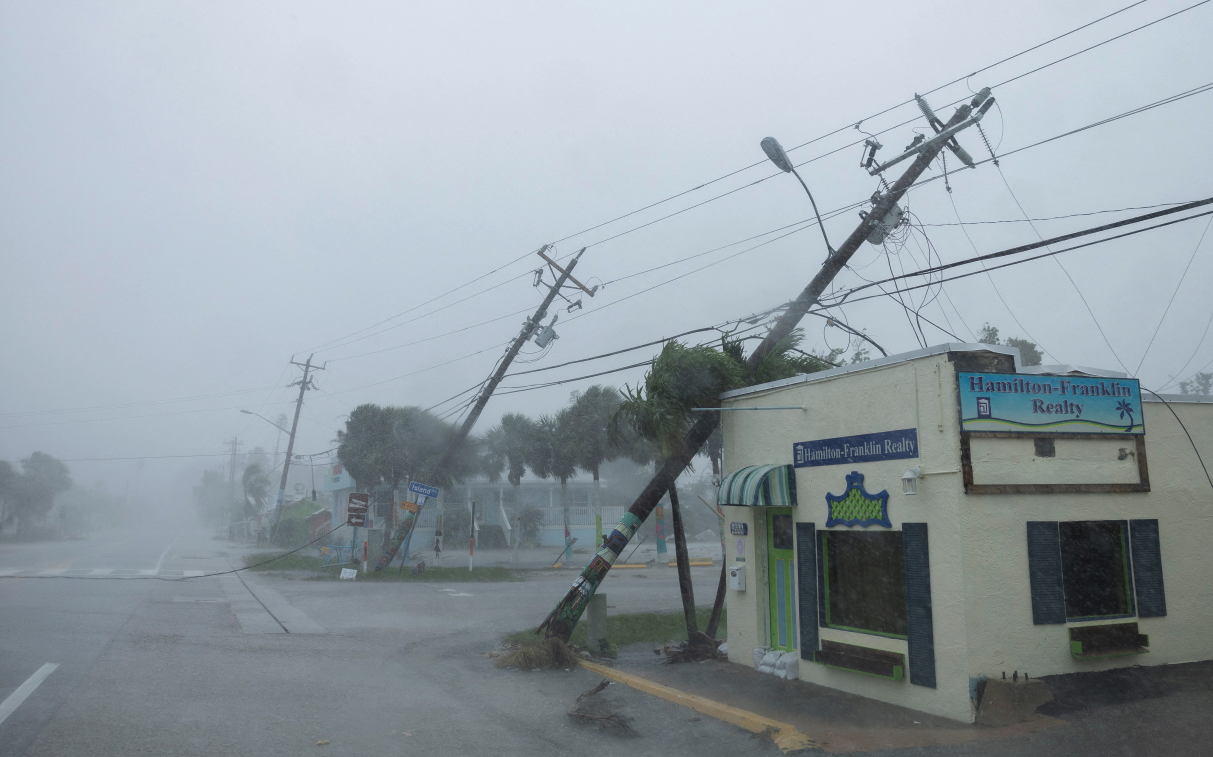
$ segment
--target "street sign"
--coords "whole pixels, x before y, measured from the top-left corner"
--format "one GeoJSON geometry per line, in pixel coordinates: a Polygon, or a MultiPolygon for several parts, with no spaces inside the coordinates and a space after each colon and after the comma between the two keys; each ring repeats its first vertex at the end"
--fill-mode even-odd
{"type": "Polygon", "coordinates": [[[400,505],[401,509],[409,512],[416,513],[419,511],[419,505],[416,503],[406,501],[402,501],[400,505]]]}
{"type": "Polygon", "coordinates": [[[431,498],[437,498],[440,494],[440,488],[426,485],[415,482],[411,482],[409,485],[408,490],[413,493],[431,498]]]}
{"type": "Polygon", "coordinates": [[[358,527],[365,527],[366,523],[366,517],[369,507],[370,495],[367,493],[355,493],[349,493],[347,508],[347,525],[358,527]]]}

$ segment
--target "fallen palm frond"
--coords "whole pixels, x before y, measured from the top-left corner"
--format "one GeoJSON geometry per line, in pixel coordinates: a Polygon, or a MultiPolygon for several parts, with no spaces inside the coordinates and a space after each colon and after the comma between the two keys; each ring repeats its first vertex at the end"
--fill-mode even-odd
{"type": "Polygon", "coordinates": [[[496,657],[494,665],[499,668],[515,668],[526,671],[540,669],[566,669],[576,667],[579,659],[576,650],[571,644],[555,638],[548,638],[543,640],[519,642],[496,657]]]}
{"type": "Polygon", "coordinates": [[[573,719],[585,724],[624,735],[637,735],[631,727],[626,716],[610,710],[607,704],[596,696],[610,685],[610,679],[604,679],[592,689],[580,695],[568,709],[567,714],[573,719]]]}

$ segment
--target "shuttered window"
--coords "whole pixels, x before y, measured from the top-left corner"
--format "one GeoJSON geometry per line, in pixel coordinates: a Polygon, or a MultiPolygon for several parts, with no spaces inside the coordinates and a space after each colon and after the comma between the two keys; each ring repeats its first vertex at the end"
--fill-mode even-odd
{"type": "Polygon", "coordinates": [[[1130,538],[1134,580],[1137,597],[1139,617],[1161,617],[1167,614],[1162,570],[1158,520],[1153,519],[1130,520],[1130,538]]]}
{"type": "Polygon", "coordinates": [[[818,606],[817,593],[817,541],[814,523],[796,523],[796,554],[799,622],[800,632],[800,655],[803,660],[814,661],[819,642],[817,611],[818,606]]]}
{"type": "Polygon", "coordinates": [[[902,527],[905,574],[905,586],[908,654],[911,684],[936,688],[935,659],[933,637],[933,618],[929,562],[928,529],[926,523],[904,523],[902,527]]]}
{"type": "Polygon", "coordinates": [[[1027,521],[1027,531],[1029,574],[1033,623],[1038,625],[1064,623],[1066,619],[1058,525],[1055,521],[1027,521]]]}

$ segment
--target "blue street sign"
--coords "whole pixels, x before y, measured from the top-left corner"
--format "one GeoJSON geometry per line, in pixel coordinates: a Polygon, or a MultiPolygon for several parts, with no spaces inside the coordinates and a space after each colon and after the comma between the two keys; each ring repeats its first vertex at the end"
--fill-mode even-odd
{"type": "Polygon", "coordinates": [[[440,488],[426,485],[415,482],[410,482],[408,489],[409,491],[416,494],[431,498],[437,498],[440,493],[440,488]]]}

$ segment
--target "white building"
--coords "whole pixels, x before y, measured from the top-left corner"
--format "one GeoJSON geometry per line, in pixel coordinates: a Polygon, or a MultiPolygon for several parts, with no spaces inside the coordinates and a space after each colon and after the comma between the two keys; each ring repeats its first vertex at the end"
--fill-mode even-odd
{"type": "Polygon", "coordinates": [[[727,592],[729,660],[752,666],[754,649],[767,647],[796,652],[795,675],[804,680],[966,722],[974,718],[974,693],[982,677],[1040,676],[1136,665],[1154,665],[1213,659],[1213,491],[1193,446],[1213,465],[1213,398],[1140,393],[1136,381],[1109,372],[1066,366],[1020,367],[1017,349],[985,345],[950,344],[725,393],[723,421],[725,475],[720,494],[730,532],[729,567],[742,567],[745,589],[727,592]]]}

